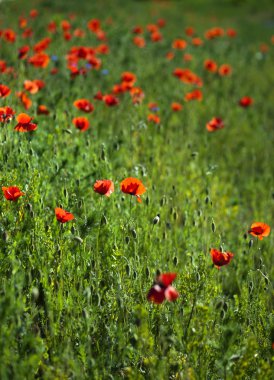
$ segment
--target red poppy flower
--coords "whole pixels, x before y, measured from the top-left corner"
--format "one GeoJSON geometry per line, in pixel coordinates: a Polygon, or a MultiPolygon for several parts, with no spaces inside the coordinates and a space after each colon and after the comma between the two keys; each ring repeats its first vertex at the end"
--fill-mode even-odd
{"type": "Polygon", "coordinates": [[[166,27],[165,26],[166,24],[166,20],[161,18],[157,20],[157,24],[159,27],[160,28],[166,27]]]}
{"type": "Polygon", "coordinates": [[[181,39],[175,39],[172,44],[172,48],[175,49],[182,50],[186,48],[187,46],[187,42],[185,40],[181,39]]]}
{"type": "Polygon", "coordinates": [[[140,26],[135,26],[132,31],[132,33],[137,34],[142,34],[143,32],[143,28],[140,26]]]}
{"type": "Polygon", "coordinates": [[[71,25],[69,21],[66,20],[62,20],[61,23],[61,27],[63,32],[67,32],[71,29],[71,25]]]}
{"type": "Polygon", "coordinates": [[[45,53],[41,52],[34,55],[28,59],[28,62],[34,66],[34,67],[41,68],[46,68],[48,65],[50,61],[50,57],[45,53]]]}
{"type": "Polygon", "coordinates": [[[25,109],[27,110],[31,107],[32,103],[32,101],[25,92],[21,91],[23,92],[20,92],[16,93],[17,97],[19,97],[22,103],[23,104],[25,109]]]}
{"type": "Polygon", "coordinates": [[[185,30],[186,35],[191,37],[192,36],[195,34],[195,31],[193,27],[186,27],[185,30]]]}
{"type": "Polygon", "coordinates": [[[104,96],[101,91],[99,91],[94,95],[94,99],[101,101],[104,100],[104,96]]]}
{"type": "Polygon", "coordinates": [[[197,89],[196,89],[191,92],[187,93],[184,98],[186,102],[187,101],[196,100],[201,101],[203,99],[203,95],[201,90],[197,89]]]}
{"type": "Polygon", "coordinates": [[[253,104],[253,100],[252,98],[248,96],[246,96],[242,97],[239,101],[239,105],[244,108],[246,108],[253,104]]]}
{"type": "Polygon", "coordinates": [[[72,121],[76,128],[80,130],[82,132],[86,131],[89,127],[89,122],[87,118],[85,117],[76,117],[75,119],[74,117],[72,121]]]}
{"type": "Polygon", "coordinates": [[[221,266],[229,264],[234,255],[233,253],[229,252],[222,252],[216,249],[212,248],[210,251],[211,256],[214,264],[217,269],[220,269],[221,266]]]}
{"type": "Polygon", "coordinates": [[[262,237],[267,237],[270,233],[271,229],[270,226],[264,223],[258,222],[256,222],[251,225],[251,229],[247,232],[254,236],[256,236],[261,240],[264,238],[262,237]]]}
{"type": "Polygon", "coordinates": [[[48,32],[51,33],[56,33],[57,29],[57,26],[55,22],[53,21],[49,22],[49,23],[47,27],[48,32]]]}
{"type": "Polygon", "coordinates": [[[14,201],[15,201],[20,197],[24,195],[25,195],[19,188],[15,186],[10,186],[12,187],[2,187],[2,189],[4,196],[7,200],[14,201]]]}
{"type": "Polygon", "coordinates": [[[33,131],[37,129],[37,124],[33,123],[31,123],[31,121],[33,118],[28,115],[24,113],[22,113],[18,115],[16,119],[17,119],[18,123],[15,127],[14,129],[19,132],[26,132],[33,131]]]}
{"type": "Polygon", "coordinates": [[[47,49],[49,45],[51,42],[51,38],[47,37],[45,37],[45,38],[41,40],[37,43],[34,45],[33,49],[35,52],[36,53],[40,53],[47,49]]]}
{"type": "Polygon", "coordinates": [[[0,107],[0,122],[3,123],[11,121],[13,119],[15,112],[11,107],[7,106],[3,107],[0,107]]]}
{"type": "Polygon", "coordinates": [[[228,28],[226,31],[227,36],[232,38],[236,37],[237,33],[235,29],[231,28],[228,28]]]}
{"type": "Polygon", "coordinates": [[[144,48],[146,44],[145,40],[144,38],[139,36],[135,36],[133,39],[133,43],[138,47],[140,48],[144,48]]]}
{"type": "Polygon", "coordinates": [[[167,52],[165,56],[165,58],[169,61],[174,60],[172,59],[176,56],[175,55],[172,51],[168,52],[167,52]]]}
{"type": "Polygon", "coordinates": [[[224,128],[224,124],[222,119],[218,117],[215,117],[209,121],[206,125],[207,130],[210,132],[214,132],[220,129],[224,128]]]}
{"type": "Polygon", "coordinates": [[[56,218],[60,223],[65,223],[74,219],[74,215],[72,213],[68,212],[61,208],[55,208],[55,212],[56,218]]]}
{"type": "Polygon", "coordinates": [[[150,122],[152,122],[156,124],[159,124],[161,120],[159,116],[155,114],[149,114],[147,117],[147,121],[150,122]]]}
{"type": "Polygon", "coordinates": [[[32,18],[36,18],[38,15],[38,11],[36,9],[32,9],[30,12],[30,17],[32,18]]]}
{"type": "Polygon", "coordinates": [[[119,104],[119,99],[114,96],[110,94],[108,94],[103,97],[103,100],[107,106],[115,106],[119,104]]]}
{"type": "Polygon", "coordinates": [[[206,59],[208,60],[205,60],[204,64],[204,68],[208,71],[213,73],[217,71],[218,67],[215,61],[210,59],[206,59]]]}
{"type": "Polygon", "coordinates": [[[202,39],[198,37],[196,37],[192,39],[192,45],[196,47],[203,45],[204,43],[202,39]]]}
{"type": "Polygon", "coordinates": [[[20,48],[19,49],[18,54],[18,58],[21,59],[25,59],[27,56],[30,49],[31,48],[27,45],[25,45],[20,48]]]}
{"type": "Polygon", "coordinates": [[[171,285],[177,275],[176,273],[164,273],[157,277],[152,287],[149,291],[147,295],[147,299],[152,302],[157,304],[161,304],[166,298],[169,302],[175,301],[179,296],[179,294],[176,289],[172,286],[171,285]]]}
{"type": "Polygon", "coordinates": [[[76,99],[78,100],[74,101],[73,105],[80,110],[81,110],[87,113],[91,113],[94,109],[94,106],[92,105],[88,99],[76,99]]]}
{"type": "Polygon", "coordinates": [[[163,38],[161,33],[157,31],[158,32],[153,32],[150,37],[151,41],[154,42],[158,42],[162,40],[162,38],[163,38]]]}
{"type": "Polygon", "coordinates": [[[48,109],[45,105],[39,105],[37,109],[37,114],[42,115],[49,115],[50,111],[48,109]]]}
{"type": "Polygon", "coordinates": [[[193,58],[191,54],[187,53],[186,52],[183,56],[183,60],[186,62],[192,61],[193,58]]]}
{"type": "Polygon", "coordinates": [[[16,33],[11,29],[6,29],[2,31],[2,35],[4,39],[5,40],[10,43],[14,43],[16,39],[16,33]]]}
{"type": "Polygon", "coordinates": [[[29,80],[25,80],[24,82],[24,86],[25,90],[29,92],[31,94],[36,94],[39,90],[39,88],[37,84],[33,81],[29,80]]]}
{"type": "Polygon", "coordinates": [[[93,187],[95,192],[108,197],[114,192],[114,183],[110,180],[97,180],[94,185],[94,187],[93,187]]]}
{"type": "Polygon", "coordinates": [[[101,27],[100,20],[96,19],[93,19],[89,21],[87,25],[89,30],[93,32],[95,32],[99,30],[100,30],[101,27]]]}
{"type": "Polygon", "coordinates": [[[0,85],[0,98],[4,98],[10,95],[11,91],[9,87],[5,85],[1,84],[0,85]]]}
{"type": "Polygon", "coordinates": [[[180,103],[174,102],[171,104],[171,107],[172,111],[177,112],[182,110],[183,108],[183,107],[180,103]]]}
{"type": "Polygon", "coordinates": [[[146,189],[142,182],[138,179],[136,178],[130,177],[123,180],[120,185],[121,191],[127,194],[129,194],[137,197],[137,201],[140,203],[142,202],[140,195],[144,194],[146,191],[146,189]]]}
{"type": "Polygon", "coordinates": [[[230,65],[228,64],[222,64],[219,68],[218,72],[220,76],[227,76],[231,74],[232,73],[232,69],[230,65]]]}

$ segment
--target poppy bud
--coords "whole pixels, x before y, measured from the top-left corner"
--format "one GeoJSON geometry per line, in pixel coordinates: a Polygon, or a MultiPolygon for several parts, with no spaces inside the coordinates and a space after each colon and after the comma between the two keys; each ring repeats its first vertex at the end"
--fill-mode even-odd
{"type": "Polygon", "coordinates": [[[33,287],[32,289],[31,296],[32,294],[32,299],[35,301],[37,301],[39,297],[39,289],[37,287],[33,287]]]}
{"type": "Polygon", "coordinates": [[[130,240],[129,236],[126,236],[125,239],[126,244],[129,244],[130,240]]]}
{"type": "Polygon", "coordinates": [[[150,202],[150,200],[148,196],[147,196],[145,200],[146,205],[148,206],[150,202]]]}
{"type": "Polygon", "coordinates": [[[160,214],[158,214],[154,217],[153,221],[153,225],[155,225],[159,223],[160,219],[160,214]]]}
{"type": "Polygon", "coordinates": [[[178,218],[178,213],[175,211],[173,214],[173,219],[176,221],[178,218]]]}
{"type": "Polygon", "coordinates": [[[208,204],[210,199],[208,195],[205,199],[205,203],[208,204]]]}
{"type": "Polygon", "coordinates": [[[130,266],[127,264],[126,263],[125,269],[128,276],[130,275],[130,266]]]}
{"type": "Polygon", "coordinates": [[[166,201],[165,195],[160,201],[160,205],[161,207],[165,205],[166,201]]]}
{"type": "Polygon", "coordinates": [[[213,221],[211,226],[212,230],[213,234],[214,233],[216,229],[216,227],[214,222],[213,221]]]}
{"type": "Polygon", "coordinates": [[[173,262],[176,267],[178,263],[178,258],[176,256],[173,258],[173,262]]]}
{"type": "Polygon", "coordinates": [[[108,221],[107,220],[106,216],[104,215],[102,215],[101,222],[101,226],[104,225],[106,225],[108,221]]]}
{"type": "Polygon", "coordinates": [[[167,234],[164,230],[163,235],[163,240],[166,240],[167,238],[167,234]]]}
{"type": "Polygon", "coordinates": [[[80,244],[84,243],[83,242],[83,241],[79,236],[75,236],[74,239],[80,244]]]}
{"type": "Polygon", "coordinates": [[[138,238],[137,237],[137,233],[135,229],[132,229],[131,232],[134,239],[138,238]]]}
{"type": "Polygon", "coordinates": [[[137,272],[135,270],[133,273],[133,278],[136,279],[137,277],[137,272]]]}
{"type": "Polygon", "coordinates": [[[252,248],[253,244],[253,240],[251,239],[249,242],[249,249],[252,248]]]}
{"type": "Polygon", "coordinates": [[[67,197],[68,197],[68,192],[66,188],[64,188],[63,191],[64,196],[67,197]]]}
{"type": "Polygon", "coordinates": [[[104,161],[106,160],[105,149],[104,143],[103,145],[102,143],[101,150],[101,160],[104,161]]]}

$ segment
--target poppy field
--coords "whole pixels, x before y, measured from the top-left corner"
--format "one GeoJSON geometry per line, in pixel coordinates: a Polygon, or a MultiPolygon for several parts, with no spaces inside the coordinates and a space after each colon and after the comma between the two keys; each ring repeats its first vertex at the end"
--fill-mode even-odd
{"type": "Polygon", "coordinates": [[[208,379],[273,379],[274,345],[274,277],[273,256],[274,196],[274,7],[270,1],[213,0],[181,1],[93,1],[87,2],[35,0],[25,1],[0,1],[0,155],[1,159],[0,244],[0,379],[181,379],[185,380],[208,379]]]}

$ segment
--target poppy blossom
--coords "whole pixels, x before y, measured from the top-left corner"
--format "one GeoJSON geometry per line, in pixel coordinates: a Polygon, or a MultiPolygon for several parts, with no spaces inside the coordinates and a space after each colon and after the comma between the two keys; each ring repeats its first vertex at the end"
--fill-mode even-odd
{"type": "Polygon", "coordinates": [[[173,60],[173,59],[175,56],[175,54],[171,51],[170,51],[166,53],[165,58],[169,61],[173,60]]]}
{"type": "Polygon", "coordinates": [[[174,102],[171,104],[171,107],[172,111],[177,112],[182,110],[183,108],[183,107],[180,103],[174,102]]]}
{"type": "Polygon", "coordinates": [[[232,73],[232,69],[230,65],[228,64],[222,64],[219,68],[218,72],[220,76],[227,76],[231,74],[232,73]]]}
{"type": "Polygon", "coordinates": [[[25,195],[19,188],[15,186],[10,186],[12,187],[2,187],[2,189],[4,196],[7,200],[14,201],[15,201],[20,197],[24,195],[25,195]]]}
{"type": "Polygon", "coordinates": [[[106,94],[108,95],[103,96],[103,100],[107,106],[115,106],[119,104],[119,102],[118,98],[110,94],[106,94]]]}
{"type": "Polygon", "coordinates": [[[2,35],[4,39],[5,40],[10,43],[14,43],[16,40],[16,33],[11,29],[5,29],[7,30],[3,30],[2,35]]]}
{"type": "Polygon", "coordinates": [[[19,132],[26,132],[33,131],[37,129],[37,124],[31,122],[33,118],[28,115],[24,113],[22,113],[18,115],[16,119],[18,123],[15,127],[14,129],[19,132]]]}
{"type": "Polygon", "coordinates": [[[22,91],[23,92],[20,92],[16,93],[17,96],[21,101],[25,109],[27,110],[31,107],[32,103],[32,100],[28,97],[27,93],[26,93],[22,91]]]}
{"type": "Polygon", "coordinates": [[[147,121],[150,122],[152,122],[156,124],[159,124],[161,120],[159,116],[155,114],[149,114],[147,117],[147,121]]]}
{"type": "Polygon", "coordinates": [[[192,61],[193,58],[191,54],[187,53],[185,53],[182,58],[183,58],[183,61],[187,62],[192,61]]]}
{"type": "Polygon", "coordinates": [[[228,28],[226,31],[226,35],[231,38],[232,38],[236,37],[237,33],[235,29],[231,28],[228,28]]]}
{"type": "Polygon", "coordinates": [[[73,118],[72,123],[73,121],[74,126],[82,132],[86,131],[89,127],[89,122],[87,118],[85,117],[75,117],[77,118],[73,118]]]}
{"type": "Polygon", "coordinates": [[[214,264],[217,269],[220,269],[220,267],[228,264],[234,256],[234,254],[230,252],[222,252],[216,249],[212,248],[210,251],[211,256],[214,264]]]}
{"type": "Polygon", "coordinates": [[[123,180],[120,185],[121,191],[127,194],[129,194],[137,197],[137,201],[140,203],[142,202],[140,195],[144,194],[146,191],[146,189],[142,182],[138,179],[136,178],[130,177],[123,180]]]}
{"type": "Polygon", "coordinates": [[[60,223],[65,223],[74,219],[74,215],[71,213],[61,208],[55,208],[55,212],[56,218],[60,223]]]}
{"type": "Polygon", "coordinates": [[[185,40],[181,39],[175,39],[172,44],[172,48],[175,49],[182,50],[186,48],[187,46],[187,42],[185,40]]]}
{"type": "Polygon", "coordinates": [[[10,95],[11,91],[9,87],[5,85],[1,84],[0,85],[0,98],[4,98],[10,95]]]}
{"type": "Polygon", "coordinates": [[[179,294],[175,288],[171,285],[177,276],[177,274],[175,273],[163,273],[157,277],[147,295],[147,299],[151,302],[158,304],[161,304],[165,299],[169,301],[170,302],[175,301],[179,296],[179,294]]]}
{"type": "Polygon", "coordinates": [[[196,100],[201,101],[203,99],[203,95],[201,90],[197,89],[196,89],[191,92],[187,93],[184,98],[186,102],[187,101],[196,100]]]}
{"type": "Polygon", "coordinates": [[[37,114],[42,115],[49,115],[50,111],[48,109],[45,105],[39,105],[37,109],[37,114]]]}
{"type": "Polygon", "coordinates": [[[27,45],[22,46],[20,49],[19,47],[18,54],[18,59],[22,59],[22,60],[26,58],[30,49],[31,48],[27,45]]]}
{"type": "Polygon", "coordinates": [[[143,28],[142,27],[138,25],[139,26],[135,26],[132,31],[132,33],[137,34],[142,34],[143,32],[143,28]]]}
{"type": "Polygon", "coordinates": [[[253,104],[253,100],[252,98],[248,96],[246,96],[242,97],[239,101],[239,105],[244,108],[246,108],[253,104]]]}
{"type": "Polygon", "coordinates": [[[208,60],[205,60],[204,64],[204,68],[208,71],[213,73],[217,71],[218,67],[215,61],[211,59],[206,59],[208,60]]]}
{"type": "Polygon", "coordinates": [[[270,233],[271,229],[270,226],[264,223],[258,222],[256,222],[252,224],[250,230],[247,232],[254,236],[256,236],[261,240],[264,238],[262,237],[267,237],[270,233]]]}
{"type": "Polygon", "coordinates": [[[192,39],[192,45],[196,47],[203,45],[204,43],[202,39],[198,37],[196,37],[192,39]]]}
{"type": "Polygon", "coordinates": [[[144,48],[146,44],[146,42],[144,38],[139,36],[135,36],[133,39],[133,43],[138,47],[140,48],[144,48]]]}
{"type": "Polygon", "coordinates": [[[114,183],[110,180],[97,180],[95,183],[93,188],[95,192],[108,197],[114,192],[114,183]]]}
{"type": "Polygon", "coordinates": [[[47,37],[43,39],[39,41],[39,42],[34,45],[33,49],[35,52],[36,53],[40,53],[47,49],[49,45],[51,42],[51,38],[47,37]]]}
{"type": "Polygon", "coordinates": [[[89,113],[93,111],[94,110],[94,106],[92,105],[88,99],[78,99],[74,101],[73,105],[80,110],[85,111],[83,112],[89,113]]]}
{"type": "Polygon", "coordinates": [[[191,37],[192,36],[195,34],[195,31],[193,27],[186,27],[185,29],[185,33],[186,35],[191,37]]]}
{"type": "Polygon", "coordinates": [[[38,67],[45,68],[48,66],[48,65],[50,61],[50,58],[46,53],[42,52],[41,53],[37,53],[28,59],[28,62],[34,66],[35,67],[40,68],[38,67]]]}
{"type": "Polygon", "coordinates": [[[25,80],[24,82],[24,86],[25,90],[29,92],[31,94],[36,94],[39,90],[39,88],[37,84],[33,81],[29,80],[25,80]]]}
{"type": "Polygon", "coordinates": [[[218,117],[213,117],[206,125],[206,127],[209,132],[213,132],[218,130],[224,128],[224,124],[222,119],[218,117]]]}
{"type": "Polygon", "coordinates": [[[0,107],[0,122],[2,123],[9,122],[13,119],[15,112],[11,107],[7,106],[3,107],[0,107]]]}

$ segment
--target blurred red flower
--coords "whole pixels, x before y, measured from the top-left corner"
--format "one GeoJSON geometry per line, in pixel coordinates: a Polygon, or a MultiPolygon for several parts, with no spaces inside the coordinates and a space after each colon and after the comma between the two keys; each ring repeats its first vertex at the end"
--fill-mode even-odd
{"type": "Polygon", "coordinates": [[[56,218],[60,223],[65,223],[74,219],[74,215],[71,213],[61,208],[55,208],[55,212],[56,218]]]}
{"type": "Polygon", "coordinates": [[[234,254],[230,252],[222,252],[216,249],[212,248],[210,251],[211,256],[214,264],[217,269],[220,269],[221,266],[229,264],[229,263],[234,256],[234,254]]]}
{"type": "Polygon", "coordinates": [[[74,101],[73,105],[78,109],[83,111],[87,113],[91,113],[94,109],[94,107],[91,102],[87,99],[83,98],[84,99],[78,99],[74,101]]]}
{"type": "Polygon", "coordinates": [[[239,101],[239,104],[241,107],[246,108],[253,104],[253,102],[254,102],[252,98],[248,96],[246,96],[242,97],[239,101]]]}
{"type": "Polygon", "coordinates": [[[3,123],[11,121],[13,119],[15,112],[11,107],[7,106],[3,107],[0,107],[0,122],[3,123]]]}
{"type": "Polygon", "coordinates": [[[214,132],[220,129],[224,128],[224,124],[222,119],[218,117],[213,117],[206,125],[206,127],[209,132],[214,132]]]}
{"type": "Polygon", "coordinates": [[[250,230],[247,232],[254,236],[256,236],[261,240],[269,235],[271,230],[270,226],[264,223],[258,222],[256,222],[252,224],[250,230]]]}
{"type": "Polygon", "coordinates": [[[15,186],[10,186],[12,187],[2,187],[2,189],[4,196],[7,200],[14,201],[15,201],[20,197],[26,194],[19,189],[19,188],[15,186]]]}
{"type": "Polygon", "coordinates": [[[137,197],[137,201],[140,203],[142,202],[140,195],[144,194],[146,191],[146,189],[142,182],[138,179],[136,178],[130,177],[123,180],[120,185],[121,191],[127,194],[129,194],[137,197]]]}
{"type": "Polygon", "coordinates": [[[89,122],[87,118],[85,117],[75,117],[77,118],[73,118],[72,123],[73,121],[74,126],[82,132],[86,131],[89,127],[89,122]]]}
{"type": "Polygon", "coordinates": [[[176,299],[180,296],[176,289],[172,286],[171,285],[177,276],[177,274],[175,273],[163,273],[157,277],[153,285],[149,291],[147,295],[147,299],[151,302],[158,304],[161,304],[166,298],[169,302],[177,300],[176,299]]]}
{"type": "Polygon", "coordinates": [[[28,115],[24,113],[22,113],[18,115],[16,119],[18,123],[15,127],[14,129],[19,132],[26,132],[33,131],[37,129],[37,124],[31,122],[33,118],[28,115]]]}
{"type": "Polygon", "coordinates": [[[95,192],[108,197],[114,192],[114,183],[110,180],[97,180],[94,185],[94,187],[93,187],[95,192]]]}

